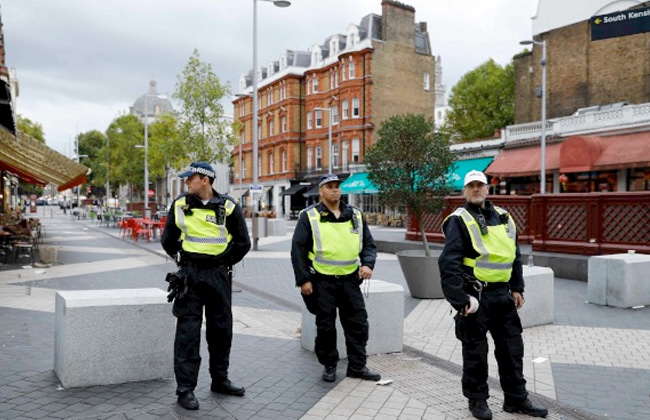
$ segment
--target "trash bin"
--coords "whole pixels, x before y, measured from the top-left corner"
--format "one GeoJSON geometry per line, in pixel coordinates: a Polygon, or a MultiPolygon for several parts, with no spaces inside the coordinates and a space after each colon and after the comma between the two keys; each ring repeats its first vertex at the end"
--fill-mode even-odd
{"type": "MultiPolygon", "coordinates": [[[[264,238],[268,236],[268,219],[265,217],[261,217],[258,215],[256,215],[255,222],[257,226],[257,237],[260,238],[264,238]]],[[[252,228],[255,229],[255,227],[252,228]]]]}

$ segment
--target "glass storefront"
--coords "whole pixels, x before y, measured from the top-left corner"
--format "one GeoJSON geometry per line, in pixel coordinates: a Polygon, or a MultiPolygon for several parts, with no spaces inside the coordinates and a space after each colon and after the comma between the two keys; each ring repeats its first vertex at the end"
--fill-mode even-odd
{"type": "Polygon", "coordinates": [[[634,168],[628,169],[627,178],[628,182],[627,189],[629,191],[650,191],[650,166],[645,168],[634,168]]]}
{"type": "Polygon", "coordinates": [[[618,183],[617,171],[601,171],[599,172],[591,172],[569,173],[560,175],[560,180],[561,192],[574,193],[597,192],[616,192],[618,183]]]}

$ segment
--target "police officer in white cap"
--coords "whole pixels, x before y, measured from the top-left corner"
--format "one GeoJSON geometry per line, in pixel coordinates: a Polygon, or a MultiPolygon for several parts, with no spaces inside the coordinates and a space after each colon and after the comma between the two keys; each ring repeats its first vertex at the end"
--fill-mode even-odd
{"type": "Polygon", "coordinates": [[[462,342],[463,364],[462,386],[463,394],[469,401],[469,409],[475,418],[486,420],[492,419],[492,413],[487,403],[489,389],[487,384],[488,370],[488,343],[486,335],[489,330],[493,338],[501,385],[504,395],[503,411],[523,413],[533,417],[546,417],[548,409],[534,405],[528,398],[523,373],[523,361],[524,347],[521,335],[522,327],[517,311],[524,305],[524,282],[514,220],[508,212],[486,200],[489,188],[485,174],[474,169],[465,176],[463,192],[467,202],[465,206],[457,209],[444,220],[445,247],[439,259],[442,287],[445,297],[458,312],[455,317],[457,338],[462,342]]]}

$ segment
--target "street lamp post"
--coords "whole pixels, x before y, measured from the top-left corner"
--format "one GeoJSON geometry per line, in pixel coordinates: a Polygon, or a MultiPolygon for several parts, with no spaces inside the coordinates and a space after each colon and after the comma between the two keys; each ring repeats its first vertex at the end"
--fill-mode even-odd
{"type": "Polygon", "coordinates": [[[144,213],[144,218],[151,218],[151,212],[149,206],[148,194],[149,186],[148,156],[148,101],[147,99],[149,95],[148,93],[144,95],[144,146],[139,145],[134,146],[137,148],[144,148],[144,213]]]}
{"type": "MultiPolygon", "coordinates": [[[[284,8],[290,6],[290,1],[282,0],[253,0],[253,80],[253,95],[252,99],[253,125],[252,129],[253,133],[252,167],[253,171],[252,178],[252,184],[257,186],[258,182],[258,103],[257,54],[257,1],[263,1],[272,2],[275,6],[284,8]]],[[[258,243],[259,235],[256,217],[257,205],[257,194],[251,192],[252,204],[252,247],[254,251],[258,251],[258,243]]]]}
{"type": "MultiPolygon", "coordinates": [[[[79,137],[78,135],[75,144],[76,142],[76,152],[77,162],[80,163],[80,159],[83,157],[88,157],[88,155],[80,155],[79,152],[79,137]]],[[[77,188],[77,211],[80,211],[81,206],[80,205],[80,185],[78,185],[77,188]]]]}
{"type": "Polygon", "coordinates": [[[541,61],[542,71],[542,83],[541,106],[541,160],[540,183],[540,194],[546,194],[546,81],[547,47],[546,40],[540,41],[526,40],[519,43],[525,45],[533,44],[542,46],[542,57],[541,61]]]}
{"type": "Polygon", "coordinates": [[[315,108],[315,110],[327,111],[329,116],[328,137],[328,174],[332,174],[332,127],[333,123],[332,108],[330,107],[328,108],[315,108]]]}

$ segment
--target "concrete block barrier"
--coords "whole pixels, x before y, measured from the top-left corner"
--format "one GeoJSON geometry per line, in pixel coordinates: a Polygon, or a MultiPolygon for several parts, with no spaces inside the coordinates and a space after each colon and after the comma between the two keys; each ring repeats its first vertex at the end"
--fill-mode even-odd
{"type": "Polygon", "coordinates": [[[625,253],[590,257],[588,261],[588,301],[595,304],[627,308],[637,306],[650,305],[650,282],[648,274],[650,270],[650,255],[625,253]]]}
{"type": "Polygon", "coordinates": [[[526,328],[555,322],[554,321],[554,274],[553,270],[547,267],[532,266],[534,267],[523,266],[523,271],[525,286],[525,304],[518,312],[523,328],[526,328]]]}
{"type": "MultiPolygon", "coordinates": [[[[367,355],[401,352],[403,348],[404,320],[404,290],[402,286],[384,281],[370,279],[368,296],[365,296],[365,304],[368,315],[369,331],[369,338],[366,348],[367,355]]],[[[315,316],[303,306],[302,313],[302,326],[301,341],[302,347],[310,351],[314,351],[316,334],[315,316]]],[[[337,348],[341,358],[347,357],[343,330],[337,315],[336,327],[337,331],[337,348]]],[[[361,286],[362,291],[366,290],[368,279],[361,286]]]]}
{"type": "Polygon", "coordinates": [[[156,288],[139,289],[88,290],[78,291],[58,291],[56,295],[55,312],[55,350],[54,371],[64,387],[75,387],[112,384],[173,377],[173,344],[175,332],[175,320],[164,291],[156,288]]]}

